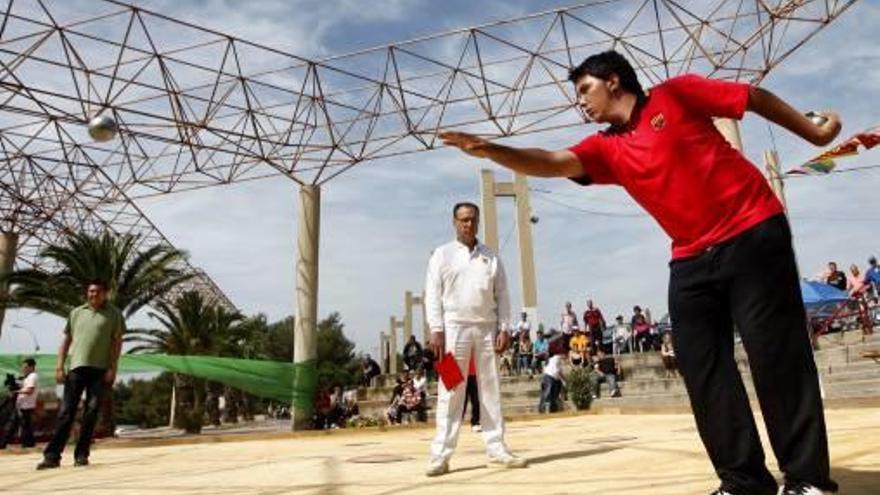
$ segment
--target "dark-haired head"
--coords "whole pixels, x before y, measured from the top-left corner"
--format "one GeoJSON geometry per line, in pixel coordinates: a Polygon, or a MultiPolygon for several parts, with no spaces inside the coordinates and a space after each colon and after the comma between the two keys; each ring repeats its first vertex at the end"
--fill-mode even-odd
{"type": "Polygon", "coordinates": [[[476,244],[477,240],[476,236],[479,228],[479,209],[476,204],[469,202],[462,202],[456,204],[453,209],[453,225],[456,231],[456,237],[458,241],[472,249],[476,244]]]}
{"type": "Polygon", "coordinates": [[[100,287],[102,290],[107,291],[108,287],[108,284],[104,279],[90,279],[85,286],[86,291],[89,287],[94,286],[100,287]]]}
{"type": "Polygon", "coordinates": [[[108,286],[106,281],[100,280],[93,280],[88,283],[86,290],[86,298],[88,303],[93,309],[97,309],[103,307],[107,299],[108,286]]]}
{"type": "Polygon", "coordinates": [[[635,70],[626,58],[614,50],[609,50],[588,57],[578,66],[569,71],[569,80],[575,85],[583,76],[588,75],[608,81],[614,73],[619,78],[620,88],[636,96],[641,100],[645,98],[645,93],[637,77],[635,70]]]}
{"type": "Polygon", "coordinates": [[[464,208],[468,208],[473,209],[478,216],[480,211],[478,206],[471,202],[459,202],[454,205],[453,210],[453,217],[456,218],[460,209],[464,208]]]}

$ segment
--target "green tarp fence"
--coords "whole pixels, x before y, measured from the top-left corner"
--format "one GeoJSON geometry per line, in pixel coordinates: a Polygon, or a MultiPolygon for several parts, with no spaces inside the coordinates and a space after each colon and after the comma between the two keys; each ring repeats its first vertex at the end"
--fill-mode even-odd
{"type": "MultiPolygon", "coordinates": [[[[130,355],[120,356],[118,375],[168,371],[219,382],[257,396],[292,403],[297,406],[311,409],[316,385],[316,368],[314,362],[296,364],[274,361],[228,358],[208,356],[187,356],[156,354],[144,354],[130,355]]],[[[42,387],[54,385],[54,371],[57,361],[56,356],[51,354],[28,355],[24,354],[0,354],[0,373],[8,373],[19,374],[22,360],[32,356],[37,362],[37,369],[42,387]]]]}

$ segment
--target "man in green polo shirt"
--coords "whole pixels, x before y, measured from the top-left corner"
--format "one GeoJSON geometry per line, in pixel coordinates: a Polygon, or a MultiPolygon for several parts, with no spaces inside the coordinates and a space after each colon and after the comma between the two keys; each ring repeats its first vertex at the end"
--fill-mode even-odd
{"type": "Polygon", "coordinates": [[[107,301],[107,284],[102,281],[92,281],[87,286],[87,303],[74,309],[70,312],[59,351],[56,372],[56,382],[64,384],[64,394],[54,435],[44,451],[44,459],[36,468],[40,470],[59,467],[62,453],[69,436],[83,391],[86,391],[86,403],[74,456],[74,466],[87,466],[93,432],[97,421],[101,400],[105,391],[111,387],[115,379],[125,322],[121,312],[107,301]],[[69,359],[69,372],[65,375],[65,363],[69,359]]]}

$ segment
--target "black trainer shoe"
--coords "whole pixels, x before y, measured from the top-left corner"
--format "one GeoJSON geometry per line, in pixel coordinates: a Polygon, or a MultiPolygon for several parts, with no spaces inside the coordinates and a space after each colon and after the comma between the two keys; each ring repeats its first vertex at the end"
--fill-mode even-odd
{"type": "Polygon", "coordinates": [[[59,468],[61,463],[57,460],[44,459],[36,466],[36,470],[41,470],[59,468]]]}
{"type": "Polygon", "coordinates": [[[77,467],[89,466],[89,461],[87,457],[80,457],[75,459],[74,466],[77,467]]]}
{"type": "Polygon", "coordinates": [[[781,492],[781,495],[825,495],[829,493],[807,483],[799,482],[797,483],[786,483],[781,492]]]}

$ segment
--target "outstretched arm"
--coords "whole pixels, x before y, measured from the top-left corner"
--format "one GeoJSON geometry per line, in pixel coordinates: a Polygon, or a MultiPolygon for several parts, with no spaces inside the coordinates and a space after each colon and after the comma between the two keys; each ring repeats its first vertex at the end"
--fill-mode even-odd
{"type": "Polygon", "coordinates": [[[837,136],[841,129],[841,123],[838,115],[830,110],[819,113],[828,119],[819,126],[772,93],[759,87],[752,87],[749,91],[747,110],[751,111],[774,123],[783,127],[811,143],[818,146],[823,146],[828,144],[837,136]]]}
{"type": "Polygon", "coordinates": [[[531,176],[544,177],[575,177],[583,174],[583,167],[575,154],[568,150],[551,151],[537,148],[517,148],[494,143],[472,134],[451,131],[438,134],[444,144],[457,147],[469,155],[481,158],[487,158],[499,164],[516,172],[531,176]]]}

